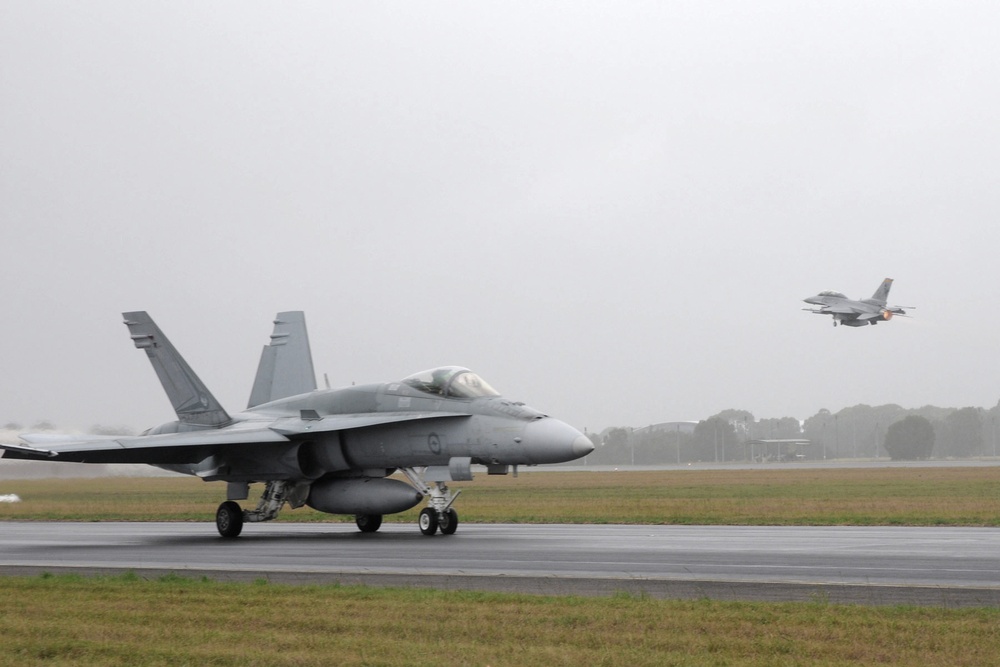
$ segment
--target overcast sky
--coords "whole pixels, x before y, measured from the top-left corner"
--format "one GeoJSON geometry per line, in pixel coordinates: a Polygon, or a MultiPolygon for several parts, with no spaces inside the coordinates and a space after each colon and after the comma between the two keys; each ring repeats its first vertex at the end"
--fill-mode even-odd
{"type": "Polygon", "coordinates": [[[725,408],[748,409],[758,417],[807,416],[860,403],[992,407],[1000,398],[1000,4],[993,2],[336,2],[57,2],[6,0],[0,8],[0,422],[49,420],[66,430],[114,423],[143,428],[175,418],[147,360],[130,342],[120,312],[147,309],[229,411],[245,408],[259,356],[278,310],[305,310],[317,373],[337,385],[393,380],[441,364],[468,365],[506,395],[587,429],[704,418],[725,408]],[[802,299],[827,288],[867,298],[886,276],[896,279],[889,303],[917,307],[912,318],[854,330],[802,311],[802,299]]]}

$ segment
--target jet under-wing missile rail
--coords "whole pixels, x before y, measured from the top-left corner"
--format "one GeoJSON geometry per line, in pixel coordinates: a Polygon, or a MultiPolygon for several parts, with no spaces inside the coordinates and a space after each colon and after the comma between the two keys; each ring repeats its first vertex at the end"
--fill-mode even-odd
{"type": "Polygon", "coordinates": [[[513,466],[566,462],[593,451],[591,440],[572,427],[521,403],[504,398],[479,376],[464,367],[446,366],[411,375],[395,382],[317,390],[303,312],[278,313],[270,343],[264,347],[247,409],[234,415],[225,411],[146,312],[123,313],[134,346],[146,352],[178,418],[135,436],[90,437],[22,434],[22,444],[0,444],[4,458],[95,463],[142,463],[227,484],[227,498],[216,511],[216,526],[223,537],[238,537],[245,523],[275,519],[286,504],[294,509],[305,505],[325,513],[354,515],[361,532],[377,532],[384,514],[403,512],[428,499],[417,521],[423,535],[454,534],[459,521],[448,482],[472,480],[472,464],[485,465],[489,474],[507,474],[513,466]],[[263,483],[265,488],[255,509],[243,509],[237,501],[248,499],[250,484],[263,483]],[[408,481],[391,477],[398,469],[408,481]]]}
{"type": "Polygon", "coordinates": [[[895,315],[906,316],[905,308],[914,308],[910,306],[887,306],[887,298],[894,279],[886,278],[870,299],[851,300],[842,293],[834,291],[825,291],[802,300],[807,303],[820,306],[819,308],[802,308],[808,312],[831,315],[834,327],[840,324],[851,327],[858,327],[877,324],[881,321],[888,321],[895,315]]]}

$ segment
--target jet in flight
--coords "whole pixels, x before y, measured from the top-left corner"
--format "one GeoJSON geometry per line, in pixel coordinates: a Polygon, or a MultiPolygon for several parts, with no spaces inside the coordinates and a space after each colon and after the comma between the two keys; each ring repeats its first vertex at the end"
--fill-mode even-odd
{"type": "Polygon", "coordinates": [[[838,324],[853,327],[879,324],[877,322],[890,320],[894,315],[906,315],[905,309],[914,307],[888,306],[886,301],[894,279],[886,278],[870,299],[851,300],[842,293],[834,291],[825,291],[807,298],[803,302],[820,306],[816,309],[804,308],[803,310],[818,314],[832,315],[834,327],[838,324]]]}
{"type": "Polygon", "coordinates": [[[247,409],[230,415],[200,380],[145,311],[122,313],[133,343],[146,353],[178,417],[137,436],[71,436],[48,434],[21,434],[22,444],[0,444],[4,458],[95,463],[142,463],[227,484],[227,500],[216,509],[216,526],[222,537],[233,538],[241,533],[244,523],[273,520],[286,503],[293,509],[305,505],[322,512],[353,515],[361,532],[377,532],[384,515],[409,510],[426,497],[429,504],[419,513],[418,524],[423,535],[454,534],[459,518],[452,505],[460,492],[451,493],[447,482],[472,480],[472,464],[484,465],[488,474],[506,474],[519,466],[567,462],[591,453],[593,443],[578,430],[520,402],[504,398],[485,381],[465,367],[447,366],[418,373],[394,382],[317,390],[303,312],[278,312],[269,344],[264,346],[247,409]],[[243,509],[236,501],[248,499],[250,484],[265,484],[255,509],[243,509]],[[398,469],[409,482],[390,477],[398,469]]]}

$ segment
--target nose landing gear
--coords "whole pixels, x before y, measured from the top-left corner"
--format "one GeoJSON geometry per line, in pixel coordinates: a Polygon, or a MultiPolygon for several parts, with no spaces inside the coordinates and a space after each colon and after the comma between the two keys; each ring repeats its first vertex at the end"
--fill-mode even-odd
{"type": "Polygon", "coordinates": [[[444,535],[451,535],[455,533],[459,522],[457,513],[451,506],[460,494],[461,490],[452,493],[444,481],[435,481],[432,486],[427,484],[412,468],[402,468],[401,470],[415,487],[424,495],[429,498],[429,504],[420,513],[418,520],[418,527],[423,535],[432,536],[439,530],[444,535]]]}
{"type": "Polygon", "coordinates": [[[422,533],[427,536],[433,536],[438,529],[444,535],[451,535],[456,532],[458,524],[458,517],[457,513],[453,508],[449,508],[440,514],[430,506],[422,510],[418,519],[418,525],[422,533]]]}

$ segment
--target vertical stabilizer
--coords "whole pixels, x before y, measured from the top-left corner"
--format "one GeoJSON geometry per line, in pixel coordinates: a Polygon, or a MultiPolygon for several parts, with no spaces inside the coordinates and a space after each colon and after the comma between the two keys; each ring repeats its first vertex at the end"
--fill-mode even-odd
{"type": "Polygon", "coordinates": [[[305,322],[304,313],[300,311],[279,312],[276,317],[270,343],[264,346],[250,398],[248,408],[279,399],[310,392],[316,389],[315,375],[305,322]]]}
{"type": "Polygon", "coordinates": [[[886,304],[891,286],[894,280],[890,278],[886,278],[872,296],[871,300],[880,302],[883,306],[886,304]]]}
{"type": "Polygon", "coordinates": [[[206,426],[218,426],[230,422],[230,417],[176,350],[159,328],[145,311],[122,313],[136,347],[145,351],[180,421],[188,424],[206,426]]]}

